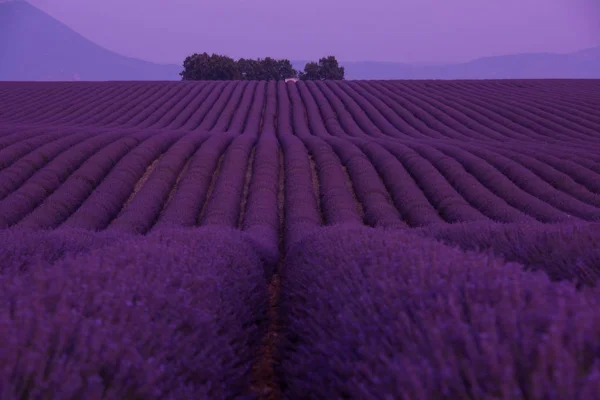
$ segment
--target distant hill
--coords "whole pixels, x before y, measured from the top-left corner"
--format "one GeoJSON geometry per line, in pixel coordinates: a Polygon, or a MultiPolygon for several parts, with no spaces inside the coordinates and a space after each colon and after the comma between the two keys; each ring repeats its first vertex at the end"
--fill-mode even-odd
{"type": "MultiPolygon", "coordinates": [[[[92,80],[180,80],[179,73],[183,68],[178,65],[163,65],[123,56],[102,47],[85,38],[51,16],[22,0],[0,1],[0,80],[92,80]]],[[[346,69],[346,79],[489,79],[600,78],[600,46],[569,54],[532,53],[481,58],[466,63],[439,65],[423,65],[377,62],[340,62],[346,69]]],[[[307,61],[293,61],[294,67],[302,71],[307,61]]],[[[190,53],[202,49],[190,49],[190,53]]]]}
{"type": "Polygon", "coordinates": [[[46,80],[52,81],[63,80],[177,80],[182,67],[175,65],[162,65],[123,56],[108,50],[90,41],[57,20],[25,1],[17,0],[0,2],[0,80],[29,80],[33,81],[46,80]]]}
{"type": "MultiPolygon", "coordinates": [[[[396,63],[370,62],[339,62],[345,67],[347,79],[551,79],[555,78],[572,79],[579,79],[600,78],[600,46],[568,54],[536,53],[529,53],[480,58],[469,62],[457,64],[425,65],[416,65],[396,63]]],[[[306,61],[295,61],[291,63],[298,69],[303,69],[306,61]]]]}

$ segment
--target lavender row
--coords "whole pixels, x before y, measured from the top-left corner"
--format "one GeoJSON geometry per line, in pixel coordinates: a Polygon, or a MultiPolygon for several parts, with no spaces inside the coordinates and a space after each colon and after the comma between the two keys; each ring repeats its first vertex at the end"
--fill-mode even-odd
{"type": "Polygon", "coordinates": [[[354,223],[362,224],[363,220],[363,207],[357,200],[353,190],[351,181],[345,172],[343,165],[334,151],[329,144],[320,138],[312,137],[308,137],[304,141],[312,156],[314,158],[317,169],[320,189],[320,200],[326,225],[332,225],[346,223],[354,223]]]}
{"type": "Polygon", "coordinates": [[[433,226],[421,229],[417,232],[444,242],[449,245],[459,247],[464,250],[482,252],[492,251],[496,256],[512,262],[517,262],[527,266],[529,270],[543,271],[553,280],[569,280],[581,285],[595,286],[600,275],[600,224],[580,222],[550,225],[538,224],[492,224],[480,222],[433,226]]]}
{"type": "Polygon", "coordinates": [[[47,198],[40,205],[17,224],[18,227],[44,229],[56,228],[77,210],[85,201],[102,181],[117,164],[121,158],[151,135],[147,132],[125,136],[113,142],[92,156],[78,169],[53,193],[47,198]]]}
{"type": "MultiPolygon", "coordinates": [[[[255,399],[252,371],[260,356],[261,340],[267,329],[267,285],[259,256],[243,234],[229,230],[206,229],[157,231],[150,235],[133,237],[125,235],[83,240],[79,231],[67,231],[50,242],[71,251],[70,256],[33,264],[25,271],[8,267],[0,280],[0,351],[2,355],[0,374],[0,395],[3,399],[24,398],[65,398],[222,399],[255,399]]],[[[43,257],[55,258],[56,254],[39,253],[43,257]]],[[[20,235],[13,235],[12,240],[20,239],[20,235]]],[[[18,242],[5,245],[17,247],[18,242]]]]}
{"type": "Polygon", "coordinates": [[[95,189],[86,201],[61,225],[68,228],[80,228],[94,230],[104,229],[120,211],[123,205],[134,189],[135,185],[153,160],[163,153],[178,139],[182,136],[182,132],[168,132],[162,135],[153,136],[136,148],[118,163],[115,167],[95,189]]]}
{"type": "Polygon", "coordinates": [[[207,201],[207,206],[200,222],[201,225],[215,225],[233,228],[238,227],[241,209],[241,203],[245,201],[243,195],[245,180],[249,163],[249,159],[257,137],[246,133],[235,138],[225,153],[220,171],[215,183],[214,190],[211,197],[207,201]]]}
{"type": "Polygon", "coordinates": [[[600,365],[596,339],[600,333],[599,288],[578,290],[572,284],[551,282],[543,272],[526,272],[520,264],[508,263],[485,254],[465,253],[437,242],[399,231],[389,232],[366,228],[331,227],[318,230],[291,249],[281,270],[281,296],[278,316],[282,330],[276,358],[277,374],[285,399],[380,399],[387,398],[410,399],[506,398],[517,399],[595,399],[600,390],[600,365]]]}
{"type": "Polygon", "coordinates": [[[188,166],[180,173],[181,178],[174,187],[153,229],[165,227],[190,227],[198,225],[202,209],[206,201],[210,185],[214,175],[217,171],[219,162],[227,148],[233,139],[233,135],[217,134],[210,136],[194,154],[190,160],[188,166]]]}
{"type": "Polygon", "coordinates": [[[207,135],[192,133],[183,137],[169,149],[152,170],[147,180],[143,182],[137,182],[141,187],[131,195],[119,214],[110,224],[107,229],[121,232],[142,234],[147,232],[156,221],[165,205],[178,177],[191,156],[207,139],[207,135]]]}
{"type": "Polygon", "coordinates": [[[15,161],[0,172],[0,199],[4,199],[12,192],[18,188],[41,168],[54,158],[90,137],[90,133],[80,132],[79,133],[63,135],[56,140],[42,144],[15,161]]]}
{"type": "Polygon", "coordinates": [[[365,224],[372,226],[402,227],[406,225],[398,211],[395,207],[382,181],[373,165],[360,149],[352,143],[338,138],[330,138],[327,140],[338,156],[342,164],[347,170],[352,182],[357,197],[363,206],[365,214],[365,224]]]}
{"type": "Polygon", "coordinates": [[[313,182],[308,152],[302,142],[296,137],[288,134],[280,136],[279,139],[283,155],[284,182],[285,242],[288,247],[323,224],[323,220],[315,190],[315,185],[318,189],[318,182],[313,182]]]}
{"type": "Polygon", "coordinates": [[[245,207],[241,228],[259,244],[265,255],[268,264],[272,265],[276,264],[279,258],[279,249],[281,230],[280,221],[283,217],[279,208],[280,204],[279,194],[281,189],[280,181],[284,178],[281,170],[280,159],[280,149],[278,141],[274,135],[263,134],[259,138],[254,151],[254,156],[251,167],[250,181],[248,185],[247,199],[244,205],[245,207]]]}
{"type": "Polygon", "coordinates": [[[67,151],[62,153],[42,167],[21,186],[0,201],[0,227],[4,228],[12,225],[29,213],[62,185],[68,177],[90,157],[120,137],[119,133],[95,135],[75,145],[67,151]]]}

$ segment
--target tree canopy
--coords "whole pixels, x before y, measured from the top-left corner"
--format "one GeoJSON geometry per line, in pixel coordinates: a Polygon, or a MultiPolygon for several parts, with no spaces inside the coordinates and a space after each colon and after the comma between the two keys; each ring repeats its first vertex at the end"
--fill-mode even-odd
{"type": "Polygon", "coordinates": [[[306,64],[303,72],[300,72],[299,77],[302,80],[343,80],[345,73],[344,67],[339,66],[338,62],[334,56],[328,56],[323,58],[319,59],[318,63],[310,62],[306,64]]]}
{"type": "Polygon", "coordinates": [[[344,80],[344,67],[340,67],[334,56],[323,57],[317,62],[308,62],[303,71],[298,72],[293,67],[292,63],[287,59],[275,59],[268,57],[261,59],[248,59],[242,58],[237,61],[227,56],[215,54],[210,55],[205,52],[201,54],[195,53],[185,58],[183,65],[184,69],[180,74],[183,80],[284,80],[290,78],[299,78],[303,80],[344,80]]]}

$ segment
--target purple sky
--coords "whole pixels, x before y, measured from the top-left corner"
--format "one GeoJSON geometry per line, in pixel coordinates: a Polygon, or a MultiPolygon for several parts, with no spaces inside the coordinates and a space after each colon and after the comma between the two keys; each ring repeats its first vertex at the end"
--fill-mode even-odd
{"type": "Polygon", "coordinates": [[[600,0],[295,0],[28,0],[33,4],[98,44],[124,55],[164,63],[182,63],[185,56],[195,52],[214,52],[235,57],[282,57],[294,60],[316,59],[333,53],[340,61],[449,62],[467,61],[478,57],[525,52],[570,52],[600,44],[600,0]]]}

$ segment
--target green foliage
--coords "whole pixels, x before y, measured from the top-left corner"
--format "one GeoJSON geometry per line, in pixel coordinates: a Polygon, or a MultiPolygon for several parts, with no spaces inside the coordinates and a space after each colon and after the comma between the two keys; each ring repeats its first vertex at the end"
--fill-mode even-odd
{"type": "Polygon", "coordinates": [[[344,67],[339,66],[338,62],[334,56],[327,56],[319,59],[318,63],[310,62],[306,64],[303,72],[300,72],[299,77],[302,80],[344,80],[345,70],[344,72],[344,67]]]}
{"type": "Polygon", "coordinates": [[[228,56],[214,54],[210,55],[206,52],[201,54],[195,53],[184,60],[183,71],[179,73],[183,80],[281,80],[298,77],[303,80],[344,80],[344,67],[340,67],[334,56],[322,57],[318,63],[313,62],[307,63],[304,70],[299,73],[293,67],[289,59],[275,59],[268,57],[261,59],[246,59],[242,58],[236,61],[228,56]]]}
{"type": "Polygon", "coordinates": [[[184,61],[184,69],[180,74],[183,80],[237,80],[241,79],[241,75],[237,65],[236,61],[229,57],[215,54],[209,55],[206,52],[201,54],[196,53],[187,57],[184,61]]]}

